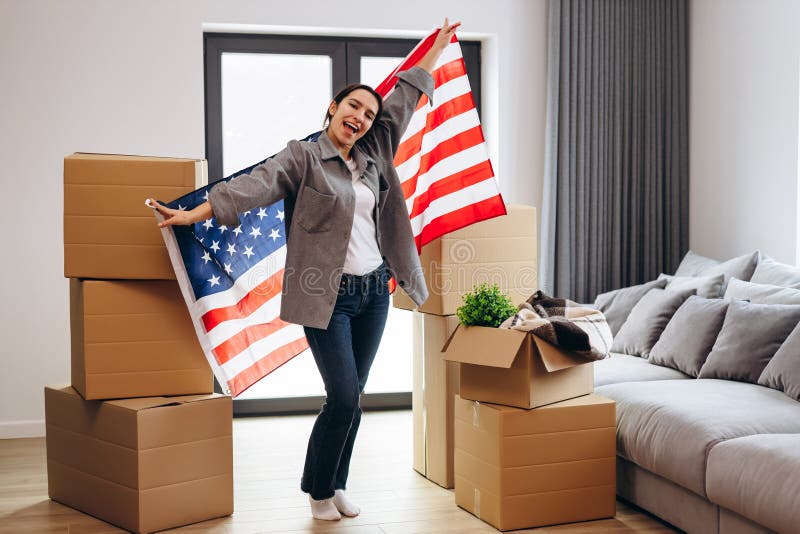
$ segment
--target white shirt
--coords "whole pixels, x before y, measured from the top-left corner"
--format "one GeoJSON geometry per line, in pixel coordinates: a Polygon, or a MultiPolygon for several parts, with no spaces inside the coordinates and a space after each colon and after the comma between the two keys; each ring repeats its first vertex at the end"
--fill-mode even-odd
{"type": "Polygon", "coordinates": [[[344,272],[349,274],[360,275],[368,273],[380,266],[383,260],[377,243],[375,223],[373,217],[373,213],[376,199],[372,192],[362,181],[356,169],[356,163],[352,158],[345,162],[352,175],[352,183],[355,194],[355,210],[352,228],[344,265],[344,272]]]}

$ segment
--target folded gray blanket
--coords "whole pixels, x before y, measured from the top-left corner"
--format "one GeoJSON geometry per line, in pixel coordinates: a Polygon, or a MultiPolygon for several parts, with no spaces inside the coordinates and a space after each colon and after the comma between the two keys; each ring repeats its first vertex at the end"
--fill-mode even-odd
{"type": "Polygon", "coordinates": [[[501,323],[500,328],[506,328],[527,331],[556,346],[590,360],[600,360],[608,356],[613,339],[611,331],[602,312],[598,310],[582,306],[575,302],[565,299],[559,299],[548,296],[538,290],[524,304],[520,305],[518,313],[501,323]]]}

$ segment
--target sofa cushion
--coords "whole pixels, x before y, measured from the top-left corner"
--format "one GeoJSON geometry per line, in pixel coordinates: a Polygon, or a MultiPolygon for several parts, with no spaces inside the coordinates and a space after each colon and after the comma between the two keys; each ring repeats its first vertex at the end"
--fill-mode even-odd
{"type": "Polygon", "coordinates": [[[790,265],[778,262],[764,255],[760,258],[750,279],[753,283],[768,284],[785,287],[800,288],[800,268],[790,265]]]}
{"type": "Polygon", "coordinates": [[[707,453],[716,444],[725,440],[754,434],[787,433],[800,433],[800,404],[780,392],[753,384],[721,380],[664,380],[660,381],[619,383],[600,386],[595,389],[596,394],[613,399],[617,404],[617,442],[618,454],[646,469],[705,497],[705,477],[707,453]]]}
{"type": "Polygon", "coordinates": [[[721,329],[729,302],[719,299],[709,299],[691,295],[677,310],[650,352],[649,359],[652,363],[674,368],[693,377],[697,377],[713,346],[721,329]]]}
{"type": "Polygon", "coordinates": [[[660,289],[651,289],[633,308],[628,318],[614,338],[611,351],[647,357],[674,313],[688,297],[695,293],[695,289],[676,291],[660,289]]]}
{"type": "Polygon", "coordinates": [[[800,324],[798,324],[777,351],[762,373],[758,381],[760,385],[782,391],[793,399],[800,401],[800,324]]]}
{"type": "Polygon", "coordinates": [[[764,304],[754,304],[743,301],[730,301],[722,328],[712,350],[697,378],[717,378],[757,383],[761,374],[769,362],[800,320],[800,305],[764,304]]]}
{"type": "Polygon", "coordinates": [[[800,434],[774,434],[749,436],[722,442],[712,448],[708,456],[706,485],[708,498],[716,503],[777,532],[796,532],[800,526],[800,434]]]}
{"type": "Polygon", "coordinates": [[[759,258],[759,251],[755,251],[723,262],[699,255],[690,250],[684,257],[675,273],[675,276],[706,276],[720,274],[725,274],[726,281],[731,278],[737,278],[741,280],[749,281],[752,276],[759,258]]]}
{"type": "Polygon", "coordinates": [[[772,304],[800,304],[800,289],[796,289],[767,284],[747,282],[735,278],[730,280],[723,297],[727,300],[746,300],[753,303],[772,304]]]}
{"type": "Polygon", "coordinates": [[[638,303],[640,299],[652,289],[666,287],[667,280],[655,280],[646,283],[619,289],[601,294],[596,297],[594,304],[596,308],[603,312],[613,335],[617,333],[628,317],[633,307],[638,303]]]}
{"type": "Polygon", "coordinates": [[[706,298],[717,298],[721,297],[723,284],[725,279],[724,274],[719,274],[707,276],[671,276],[663,273],[659,275],[659,280],[667,280],[666,290],[679,291],[689,289],[695,289],[697,295],[706,298]]]}
{"type": "Polygon", "coordinates": [[[608,358],[594,362],[595,386],[624,382],[683,379],[689,379],[690,377],[677,370],[659,365],[654,365],[646,359],[619,353],[611,353],[608,358]]]}

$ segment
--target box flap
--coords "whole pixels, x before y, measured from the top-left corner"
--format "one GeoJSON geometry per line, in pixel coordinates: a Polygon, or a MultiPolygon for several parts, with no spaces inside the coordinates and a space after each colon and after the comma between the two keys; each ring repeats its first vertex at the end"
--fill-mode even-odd
{"type": "Polygon", "coordinates": [[[443,348],[445,360],[471,364],[495,367],[510,368],[520,348],[528,337],[528,333],[514,330],[488,327],[459,325],[443,348]]]}
{"type": "Polygon", "coordinates": [[[564,350],[552,344],[551,344],[536,336],[531,336],[533,339],[541,356],[542,361],[548,372],[552,372],[591,362],[592,361],[564,350]]]}
{"type": "Polygon", "coordinates": [[[108,401],[105,403],[136,411],[168,406],[185,404],[217,398],[223,397],[226,395],[216,394],[204,394],[202,395],[179,396],[171,397],[151,397],[124,399],[108,401]]]}

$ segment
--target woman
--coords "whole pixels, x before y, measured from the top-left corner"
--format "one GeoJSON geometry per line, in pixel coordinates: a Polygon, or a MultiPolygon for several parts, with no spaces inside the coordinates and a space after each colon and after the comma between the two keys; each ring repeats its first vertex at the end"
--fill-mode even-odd
{"type": "Polygon", "coordinates": [[[166,218],[159,226],[196,223],[214,216],[224,226],[238,225],[238,214],[286,198],[287,255],[280,318],[302,326],[326,388],[326,399],[310,436],[301,487],[309,496],[313,518],[332,520],[359,515],[359,509],[345,495],[350,459],[361,416],[359,401],[384,329],[389,303],[387,281],[391,275],[419,306],[428,296],[414,242],[402,189],[392,162],[399,143],[422,92],[432,100],[433,81],[430,75],[441,52],[447,46],[460,23],[450,25],[446,19],[431,48],[414,67],[398,74],[399,81],[385,103],[373,89],[359,84],[349,86],[336,95],[327,110],[326,127],[316,143],[290,141],[285,149],[248,174],[212,188],[207,202],[189,211],[172,210],[150,200],[166,218]]]}

